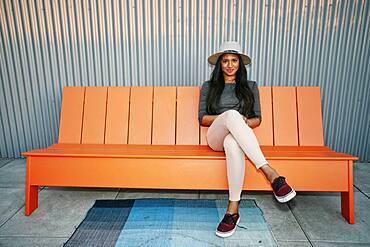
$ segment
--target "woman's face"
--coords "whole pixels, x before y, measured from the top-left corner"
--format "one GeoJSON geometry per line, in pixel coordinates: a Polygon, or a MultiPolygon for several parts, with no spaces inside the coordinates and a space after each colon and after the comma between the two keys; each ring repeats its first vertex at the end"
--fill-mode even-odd
{"type": "Polygon", "coordinates": [[[238,70],[239,68],[239,58],[237,54],[224,54],[221,58],[221,68],[223,72],[224,76],[234,76],[238,70]]]}

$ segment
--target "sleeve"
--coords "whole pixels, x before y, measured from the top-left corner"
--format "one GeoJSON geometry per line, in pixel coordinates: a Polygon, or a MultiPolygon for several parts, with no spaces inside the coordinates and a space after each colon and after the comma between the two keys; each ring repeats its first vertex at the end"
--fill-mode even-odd
{"type": "Polygon", "coordinates": [[[209,87],[209,82],[207,81],[208,82],[204,82],[200,91],[199,104],[199,109],[198,118],[200,125],[202,120],[202,119],[204,115],[207,115],[206,108],[206,98],[208,93],[209,87]]]}
{"type": "Polygon", "coordinates": [[[254,115],[253,117],[259,117],[261,120],[261,111],[260,100],[258,86],[256,82],[253,82],[252,90],[255,102],[253,107],[254,115]]]}

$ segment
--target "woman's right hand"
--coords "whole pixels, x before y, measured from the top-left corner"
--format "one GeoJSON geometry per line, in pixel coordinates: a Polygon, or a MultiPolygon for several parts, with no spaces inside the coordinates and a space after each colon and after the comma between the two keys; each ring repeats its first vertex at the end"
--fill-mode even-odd
{"type": "Polygon", "coordinates": [[[261,122],[260,118],[256,117],[257,118],[251,118],[249,119],[243,116],[244,121],[246,122],[249,127],[253,129],[254,128],[258,127],[259,126],[261,122]]]}
{"type": "Polygon", "coordinates": [[[202,119],[202,123],[201,124],[202,126],[206,126],[206,127],[210,126],[213,122],[219,115],[204,115],[202,119]]]}

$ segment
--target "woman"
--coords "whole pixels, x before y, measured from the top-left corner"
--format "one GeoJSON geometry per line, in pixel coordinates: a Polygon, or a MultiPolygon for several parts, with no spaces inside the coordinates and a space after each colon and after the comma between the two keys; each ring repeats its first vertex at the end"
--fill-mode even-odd
{"type": "Polygon", "coordinates": [[[245,162],[245,155],[249,158],[256,167],[262,171],[265,176],[271,183],[275,197],[280,202],[286,202],[292,199],[296,194],[294,190],[285,182],[285,178],[281,176],[269,165],[260,149],[258,142],[252,129],[259,126],[261,122],[261,114],[258,89],[256,83],[247,80],[247,72],[245,66],[250,63],[250,59],[247,55],[240,53],[240,45],[236,42],[225,42],[220,46],[220,51],[212,55],[208,58],[208,62],[215,66],[210,80],[203,83],[201,91],[199,109],[199,120],[201,125],[205,126],[209,126],[207,133],[207,141],[209,146],[216,151],[225,151],[227,167],[227,173],[229,189],[229,203],[226,214],[218,226],[215,234],[221,237],[230,237],[235,231],[236,226],[240,220],[238,209],[241,194],[244,180],[245,162]]]}

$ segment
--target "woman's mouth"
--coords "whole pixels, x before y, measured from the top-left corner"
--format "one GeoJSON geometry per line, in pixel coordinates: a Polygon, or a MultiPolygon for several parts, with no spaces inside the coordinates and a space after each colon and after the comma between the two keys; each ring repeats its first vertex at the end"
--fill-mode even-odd
{"type": "Polygon", "coordinates": [[[226,71],[229,73],[231,73],[235,70],[233,69],[228,69],[226,71]]]}

